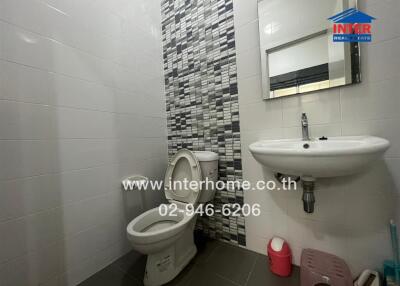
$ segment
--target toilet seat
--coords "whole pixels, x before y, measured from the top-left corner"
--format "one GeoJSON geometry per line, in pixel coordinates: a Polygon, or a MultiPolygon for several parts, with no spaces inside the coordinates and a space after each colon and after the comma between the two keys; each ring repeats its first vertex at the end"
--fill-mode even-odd
{"type": "Polygon", "coordinates": [[[176,277],[193,258],[197,251],[193,234],[197,217],[197,213],[186,211],[191,204],[195,205],[209,201],[213,198],[215,192],[205,193],[202,183],[203,177],[216,181],[218,166],[216,153],[204,152],[193,153],[188,150],[180,150],[172,159],[167,168],[164,179],[165,196],[171,204],[163,204],[156,208],[146,211],[131,221],[127,227],[127,237],[131,242],[134,249],[140,253],[148,255],[146,265],[145,277],[143,281],[145,286],[158,286],[166,284],[176,277]],[[184,179],[188,185],[181,184],[184,179]],[[180,188],[176,182],[180,182],[180,186],[185,188],[180,188]],[[194,181],[198,184],[189,184],[194,181]]]}
{"type": "Polygon", "coordinates": [[[128,234],[130,234],[131,239],[140,244],[145,244],[162,240],[170,237],[176,235],[187,222],[191,220],[193,216],[188,216],[183,212],[179,212],[175,215],[171,215],[163,216],[160,214],[159,207],[148,210],[140,215],[130,222],[127,227],[128,234]]]}
{"type": "Polygon", "coordinates": [[[196,155],[192,152],[186,149],[180,149],[171,160],[165,174],[164,183],[165,195],[168,201],[172,202],[176,201],[191,204],[196,204],[200,197],[200,192],[201,188],[200,183],[202,176],[200,165],[196,155]],[[184,183],[178,184],[182,182],[186,179],[188,183],[185,189],[184,183]],[[197,185],[190,185],[191,180],[197,182],[197,185]]]}
{"type": "Polygon", "coordinates": [[[147,253],[158,251],[174,241],[176,237],[180,235],[182,231],[195,216],[194,214],[188,215],[184,210],[185,204],[196,204],[200,197],[200,184],[195,188],[181,189],[173,188],[173,182],[185,179],[189,182],[194,181],[200,182],[202,176],[199,162],[196,156],[190,150],[182,149],[173,157],[166,171],[164,182],[165,195],[169,202],[178,206],[181,210],[162,216],[160,210],[161,206],[154,208],[143,213],[130,222],[127,227],[128,238],[138,247],[154,245],[146,248],[147,253]],[[156,249],[154,244],[158,244],[156,249]]]}

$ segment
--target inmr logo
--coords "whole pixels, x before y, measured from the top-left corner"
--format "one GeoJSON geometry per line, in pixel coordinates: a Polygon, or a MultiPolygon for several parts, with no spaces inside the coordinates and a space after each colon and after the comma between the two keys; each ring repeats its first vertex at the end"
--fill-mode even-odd
{"type": "Polygon", "coordinates": [[[330,20],[334,22],[333,29],[333,42],[371,42],[372,38],[371,28],[371,24],[373,20],[377,20],[375,18],[357,10],[358,9],[351,8],[332,17],[328,18],[330,20]]]}

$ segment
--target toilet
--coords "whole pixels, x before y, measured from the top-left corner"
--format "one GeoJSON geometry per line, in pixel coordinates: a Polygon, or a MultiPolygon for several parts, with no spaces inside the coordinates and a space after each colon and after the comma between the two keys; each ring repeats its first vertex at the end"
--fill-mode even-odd
{"type": "Polygon", "coordinates": [[[212,152],[204,151],[192,152],[182,148],[172,159],[167,168],[164,180],[164,191],[169,204],[157,207],[143,213],[131,221],[127,227],[127,235],[134,249],[140,253],[148,254],[144,280],[144,285],[149,286],[163,285],[176,277],[195,255],[197,251],[193,236],[196,220],[196,214],[185,212],[187,204],[192,204],[196,208],[199,204],[211,201],[215,194],[215,189],[209,188],[193,187],[188,188],[178,187],[174,188],[174,182],[187,180],[200,182],[206,180],[216,182],[218,177],[218,155],[212,152]],[[166,208],[170,211],[165,212],[166,208]]]}

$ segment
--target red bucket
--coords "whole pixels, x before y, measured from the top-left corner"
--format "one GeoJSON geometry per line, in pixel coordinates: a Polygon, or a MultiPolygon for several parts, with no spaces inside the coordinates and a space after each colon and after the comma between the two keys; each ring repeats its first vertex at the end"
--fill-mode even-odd
{"type": "Polygon", "coordinates": [[[287,242],[280,238],[276,237],[271,239],[268,245],[268,249],[267,249],[269,260],[269,264],[271,272],[279,276],[284,277],[290,276],[292,271],[292,256],[290,248],[287,242]]]}

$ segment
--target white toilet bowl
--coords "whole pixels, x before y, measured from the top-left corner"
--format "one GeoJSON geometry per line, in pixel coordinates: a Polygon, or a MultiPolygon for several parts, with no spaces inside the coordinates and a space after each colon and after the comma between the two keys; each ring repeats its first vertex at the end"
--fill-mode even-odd
{"type": "Polygon", "coordinates": [[[145,254],[150,254],[159,252],[168,247],[176,241],[191,224],[192,220],[194,220],[196,216],[187,216],[184,212],[175,214],[177,216],[161,216],[160,213],[159,208],[154,208],[142,214],[129,223],[127,227],[128,237],[136,250],[145,254]]]}
{"type": "MultiPolygon", "coordinates": [[[[165,188],[166,197],[170,203],[170,210],[173,203],[179,209],[173,213],[167,212],[167,215],[161,215],[160,207],[149,210],[132,220],[127,227],[127,232],[128,238],[131,242],[134,249],[139,252],[148,255],[144,283],[147,286],[156,286],[165,284],[175,278],[190,261],[195,255],[197,251],[194,241],[193,235],[196,219],[196,215],[190,215],[185,211],[187,203],[195,206],[199,203],[209,202],[214,196],[216,190],[186,189],[181,189],[165,188]]],[[[169,186],[175,180],[187,179],[189,181],[199,181],[206,178],[214,181],[217,179],[218,167],[218,159],[217,154],[210,152],[197,152],[193,153],[187,150],[180,150],[171,161],[167,170],[164,184],[169,186]]]]}

